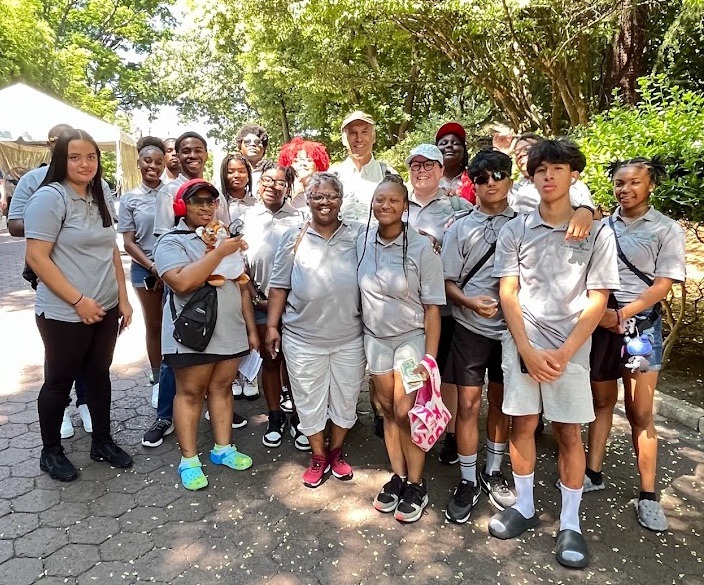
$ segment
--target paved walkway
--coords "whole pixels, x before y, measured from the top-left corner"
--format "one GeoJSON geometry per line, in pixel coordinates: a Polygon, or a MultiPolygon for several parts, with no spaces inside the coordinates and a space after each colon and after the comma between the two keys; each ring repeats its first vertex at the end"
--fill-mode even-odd
{"type": "MultiPolygon", "coordinates": [[[[55,584],[128,584],[142,582],[198,584],[231,583],[263,584],[442,583],[640,583],[701,585],[704,581],[704,441],[685,428],[659,420],[662,500],[670,521],[670,530],[660,535],[639,527],[631,500],[637,494],[634,461],[624,418],[618,415],[605,468],[609,490],[584,496],[582,525],[590,545],[592,561],[587,571],[568,571],[555,563],[553,551],[559,515],[555,475],[555,443],[548,429],[539,442],[537,506],[541,513],[541,526],[520,539],[503,543],[488,536],[487,523],[494,511],[483,496],[468,524],[459,527],[444,521],[443,509],[460,473],[457,467],[443,467],[431,452],[426,474],[431,502],[421,521],[406,527],[372,509],[371,500],[389,473],[383,445],[374,435],[364,399],[360,400],[360,421],[349,436],[348,459],[355,468],[354,480],[344,483],[332,478],[314,491],[303,487],[299,478],[309,457],[295,450],[289,437],[279,449],[267,450],[259,441],[266,424],[264,401],[236,403],[250,425],[233,433],[238,447],[253,457],[255,466],[243,473],[206,466],[211,486],[199,493],[187,493],[179,484],[176,471],[178,453],[173,434],[157,449],[142,448],[139,439],[153,419],[140,313],[131,328],[118,341],[113,372],[113,426],[115,439],[134,454],[135,468],[121,472],[88,459],[90,441],[75,415],[76,435],[65,442],[66,451],[80,470],[80,480],[70,484],[58,484],[39,471],[40,438],[35,404],[42,374],[42,346],[33,321],[33,295],[20,277],[24,244],[0,233],[0,372],[0,585],[55,584]]],[[[205,453],[213,442],[208,424],[203,420],[199,443],[205,453]]]]}

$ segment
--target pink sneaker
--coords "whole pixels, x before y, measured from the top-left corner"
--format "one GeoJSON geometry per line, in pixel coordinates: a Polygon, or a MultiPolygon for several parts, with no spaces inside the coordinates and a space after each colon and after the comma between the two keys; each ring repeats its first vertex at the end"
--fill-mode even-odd
{"type": "Polygon", "coordinates": [[[326,457],[322,455],[314,455],[312,457],[310,466],[306,470],[303,475],[303,483],[306,487],[315,488],[319,486],[323,481],[325,473],[330,469],[327,464],[326,457]]]}
{"type": "Polygon", "coordinates": [[[353,471],[350,465],[344,460],[341,447],[331,451],[328,455],[328,464],[332,471],[332,473],[336,478],[344,481],[352,479],[353,475],[353,471]]]}

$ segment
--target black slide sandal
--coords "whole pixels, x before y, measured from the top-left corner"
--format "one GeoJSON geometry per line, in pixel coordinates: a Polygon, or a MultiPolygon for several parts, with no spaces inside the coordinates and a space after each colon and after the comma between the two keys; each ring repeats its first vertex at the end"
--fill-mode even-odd
{"type": "Polygon", "coordinates": [[[558,534],[555,552],[557,561],[562,565],[569,568],[584,568],[588,565],[589,559],[588,547],[583,535],[578,532],[571,530],[561,530],[558,534]],[[574,552],[582,555],[581,560],[573,560],[563,556],[568,552],[574,552]]]}

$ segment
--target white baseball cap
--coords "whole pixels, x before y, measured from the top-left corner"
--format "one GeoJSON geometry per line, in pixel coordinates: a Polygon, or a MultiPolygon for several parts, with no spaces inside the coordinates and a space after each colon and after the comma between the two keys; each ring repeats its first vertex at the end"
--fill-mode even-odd
{"type": "Polygon", "coordinates": [[[414,157],[419,156],[425,157],[426,159],[436,161],[443,167],[444,161],[442,153],[436,145],[424,143],[416,146],[405,160],[406,165],[410,164],[414,157]]]}

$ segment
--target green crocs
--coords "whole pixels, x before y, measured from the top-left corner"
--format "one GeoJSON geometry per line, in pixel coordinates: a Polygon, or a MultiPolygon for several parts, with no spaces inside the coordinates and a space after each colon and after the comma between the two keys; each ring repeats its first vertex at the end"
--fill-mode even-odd
{"type": "Polygon", "coordinates": [[[208,485],[208,480],[202,470],[202,465],[199,460],[198,463],[189,465],[182,462],[179,466],[178,470],[181,478],[182,485],[188,490],[195,491],[204,488],[208,485]]]}
{"type": "Polygon", "coordinates": [[[253,461],[248,455],[238,452],[235,446],[233,445],[217,453],[213,450],[210,451],[210,459],[213,464],[220,465],[224,465],[235,470],[245,470],[252,466],[253,461]]]}

